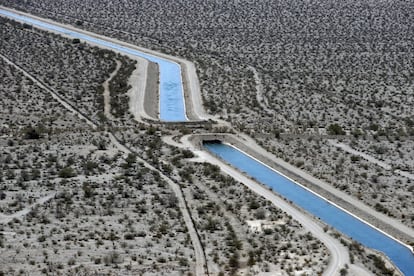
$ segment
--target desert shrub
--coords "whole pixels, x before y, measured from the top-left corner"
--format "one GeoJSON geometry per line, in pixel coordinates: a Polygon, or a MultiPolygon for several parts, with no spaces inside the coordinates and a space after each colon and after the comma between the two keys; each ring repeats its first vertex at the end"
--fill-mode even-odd
{"type": "Polygon", "coordinates": [[[336,124],[332,124],[328,126],[327,130],[330,135],[345,135],[345,131],[343,130],[341,126],[335,123],[336,124]]]}
{"type": "Polygon", "coordinates": [[[75,171],[72,167],[69,166],[64,168],[59,171],[59,177],[64,178],[70,178],[76,176],[76,172],[75,171]]]}

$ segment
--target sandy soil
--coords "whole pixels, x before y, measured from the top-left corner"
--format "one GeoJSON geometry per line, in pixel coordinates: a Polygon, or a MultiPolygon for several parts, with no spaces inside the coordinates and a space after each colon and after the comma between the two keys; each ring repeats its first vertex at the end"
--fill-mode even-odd
{"type": "MultiPolygon", "coordinates": [[[[3,9],[34,18],[38,20],[73,30],[90,36],[108,41],[127,47],[134,49],[178,63],[181,67],[183,78],[183,82],[187,115],[190,120],[207,120],[212,117],[207,114],[203,106],[202,101],[199,83],[194,64],[191,62],[181,58],[161,53],[148,49],[137,46],[115,39],[107,37],[76,28],[70,25],[63,24],[47,19],[28,14],[12,9],[6,7],[2,7],[3,9]]],[[[107,48],[100,45],[92,44],[94,43],[87,43],[102,48],[107,48]]],[[[137,57],[128,55],[129,57],[141,61],[137,57]]],[[[110,49],[112,51],[117,52],[116,50],[110,49]]],[[[149,112],[153,114],[153,111],[149,112]]],[[[66,37],[71,37],[66,35],[66,37]]]]}
{"type": "Polygon", "coordinates": [[[17,219],[19,219],[25,216],[26,215],[36,206],[44,204],[53,198],[56,194],[57,193],[52,193],[48,195],[40,198],[33,204],[11,215],[5,215],[0,213],[0,224],[6,224],[10,221],[16,218],[17,219]]]}
{"type": "MultiPolygon", "coordinates": [[[[368,161],[377,165],[387,170],[393,170],[392,166],[387,163],[376,158],[370,155],[360,151],[354,149],[348,145],[338,142],[335,140],[328,140],[328,142],[332,145],[341,149],[349,153],[360,156],[368,161]]],[[[411,173],[406,171],[400,170],[394,170],[395,173],[399,174],[408,178],[414,180],[414,174],[411,173]]]]}
{"type": "Polygon", "coordinates": [[[111,113],[110,96],[109,83],[118,72],[121,67],[121,62],[117,60],[116,62],[116,66],[115,70],[111,73],[108,79],[103,83],[104,93],[103,92],[104,100],[104,113],[107,118],[112,119],[113,119],[113,115],[112,117],[111,113]]]}
{"type": "MultiPolygon", "coordinates": [[[[202,247],[190,215],[185,203],[184,197],[181,190],[177,184],[160,172],[160,171],[144,160],[138,157],[137,156],[138,161],[143,163],[149,169],[154,171],[158,171],[163,179],[169,184],[171,188],[174,192],[178,199],[179,203],[179,207],[182,214],[188,230],[190,235],[191,240],[194,247],[196,259],[196,275],[205,275],[205,269],[206,262],[204,256],[203,248],[202,247]]],[[[126,147],[117,140],[112,133],[107,133],[111,141],[120,151],[124,153],[124,156],[133,152],[126,147]]]]}
{"type": "Polygon", "coordinates": [[[88,125],[94,128],[98,127],[93,123],[93,122],[80,112],[77,110],[70,104],[64,100],[54,91],[52,89],[35,78],[22,68],[17,65],[2,55],[0,55],[0,57],[8,63],[12,65],[16,68],[40,87],[44,89],[50,93],[54,99],[55,99],[61,104],[68,110],[74,114],[76,114],[80,119],[85,121],[88,125]]]}
{"type": "Polygon", "coordinates": [[[183,78],[183,82],[185,94],[185,99],[187,115],[190,120],[208,120],[214,117],[210,115],[205,111],[202,101],[200,86],[198,78],[194,64],[192,62],[182,59],[177,59],[182,68],[183,78]]]}
{"type": "MultiPolygon", "coordinates": [[[[360,201],[337,189],[328,184],[323,181],[312,176],[300,169],[274,156],[266,151],[261,147],[252,139],[246,135],[242,135],[242,139],[244,144],[251,148],[256,152],[264,156],[286,170],[291,172],[295,175],[299,177],[308,181],[314,185],[317,186],[343,200],[348,203],[352,206],[373,217],[382,223],[380,228],[385,228],[385,232],[389,232],[394,228],[401,232],[408,240],[414,238],[414,229],[410,228],[398,221],[374,210],[360,201]]],[[[395,236],[399,236],[396,232],[395,236]]]]}
{"type": "Polygon", "coordinates": [[[146,89],[147,75],[148,61],[145,59],[140,59],[135,70],[133,72],[129,79],[129,83],[132,87],[129,91],[129,108],[131,113],[134,117],[136,121],[141,121],[141,118],[152,118],[145,111],[144,104],[145,106],[145,93],[146,89]]]}
{"type": "MultiPolygon", "coordinates": [[[[286,212],[290,214],[323,242],[331,243],[333,241],[327,241],[321,236],[328,235],[320,229],[313,229],[312,224],[306,225],[315,221],[308,215],[305,215],[300,211],[291,205],[285,202],[288,206],[283,206],[283,200],[267,189],[258,183],[247,177],[239,171],[233,168],[227,164],[208,153],[198,148],[198,145],[194,145],[190,140],[191,135],[187,135],[181,139],[181,147],[193,151],[198,157],[198,158],[217,165],[222,169],[222,171],[243,183],[257,193],[265,198],[270,200],[277,206],[286,212]],[[289,210],[289,207],[295,210],[289,210]]],[[[290,165],[282,160],[274,161],[276,158],[256,144],[252,139],[246,136],[243,140],[244,144],[249,147],[272,160],[282,166],[287,166],[289,171],[294,171],[296,175],[303,175],[304,179],[310,180],[312,177],[307,178],[306,173],[297,168],[290,165]]],[[[325,275],[332,275],[335,266],[338,272],[341,265],[347,262],[347,248],[339,249],[335,247],[335,241],[332,245],[325,244],[331,252],[333,259],[325,272],[328,271],[325,275]]],[[[380,231],[408,247],[412,248],[399,240],[388,234],[391,227],[396,225],[389,223],[391,219],[380,213],[378,215],[374,210],[353,198],[350,197],[345,199],[354,202],[357,208],[367,212],[378,219],[382,219],[385,226],[386,232],[372,225],[380,231]]],[[[357,265],[352,265],[350,268],[351,275],[365,275],[367,270],[357,265]]],[[[317,179],[315,184],[324,186],[324,184],[330,189],[332,193],[339,197],[348,196],[340,191],[339,191],[317,179]]],[[[412,230],[399,222],[395,221],[397,225],[397,229],[409,235],[412,230]]],[[[165,137],[164,142],[169,143],[176,146],[180,145],[171,137],[165,137]]],[[[353,212],[352,215],[356,216],[353,212]]],[[[338,240],[334,240],[338,243],[338,240]]]]}
{"type": "MultiPolygon", "coordinates": [[[[203,151],[192,149],[201,159],[219,165],[223,171],[241,182],[291,215],[302,224],[328,247],[332,254],[332,259],[325,273],[327,275],[336,274],[341,267],[349,261],[347,249],[336,240],[325,233],[320,225],[297,209],[284,201],[255,182],[247,178],[236,170],[220,161],[203,151]]],[[[187,112],[190,119],[207,119],[211,117],[206,114],[202,105],[199,85],[193,64],[184,60],[155,52],[94,34],[65,25],[65,27],[97,37],[138,49],[145,52],[178,62],[182,65],[186,93],[185,95],[187,112]]],[[[190,233],[191,238],[196,251],[197,261],[197,275],[203,275],[204,269],[202,249],[187,209],[185,208],[184,199],[179,187],[169,178],[163,176],[177,195],[183,215],[190,233]]],[[[335,189],[319,180],[313,178],[296,168],[285,163],[281,164],[294,172],[298,175],[313,182],[336,195],[348,197],[347,195],[343,195],[335,189]]],[[[346,200],[379,219],[390,222],[390,218],[383,216],[375,211],[350,197],[346,200]]],[[[268,157],[270,155],[259,147],[252,139],[245,137],[244,143],[260,153],[268,157]]],[[[143,107],[141,112],[146,113],[145,107],[148,100],[146,95],[137,96],[132,102],[140,102],[143,107]]],[[[52,92],[51,93],[70,109],[91,124],[96,127],[95,125],[52,92]]],[[[131,152],[120,143],[110,134],[111,139],[125,154],[131,152]]],[[[148,65],[140,68],[137,72],[141,72],[141,76],[136,75],[134,80],[144,80],[143,72],[148,65]]],[[[404,229],[403,225],[397,225],[400,230],[413,237],[413,229],[404,229]]],[[[140,160],[150,169],[157,170],[143,160],[140,160]]],[[[364,271],[357,267],[353,267],[351,271],[359,272],[364,271]]],[[[191,148],[191,145],[184,142],[187,148],[191,148]]],[[[149,111],[150,115],[154,115],[154,110],[149,111]]],[[[38,84],[49,91],[46,87],[40,83],[38,84]]],[[[45,21],[49,21],[41,18],[36,18],[45,21]]],[[[137,115],[136,109],[134,115],[137,115]]],[[[141,91],[143,91],[141,84],[141,91]]]]}
{"type": "Polygon", "coordinates": [[[145,113],[156,120],[159,120],[159,71],[158,64],[149,62],[147,68],[147,74],[145,92],[144,99],[141,103],[143,103],[143,109],[145,113]]]}
{"type": "MultiPolygon", "coordinates": [[[[180,188],[177,184],[163,174],[158,170],[143,159],[138,158],[145,166],[151,170],[158,171],[163,179],[168,183],[176,195],[178,199],[180,210],[183,215],[183,218],[186,224],[195,251],[196,263],[196,275],[205,275],[205,265],[206,263],[202,246],[194,226],[189,212],[186,206],[184,198],[180,188]]],[[[67,109],[85,121],[96,130],[97,125],[90,120],[57,95],[50,89],[37,80],[32,76],[21,68],[15,65],[7,59],[3,57],[6,62],[13,65],[26,76],[32,80],[42,88],[49,92],[55,99],[67,109]]],[[[117,148],[119,150],[124,153],[124,156],[131,152],[128,148],[123,145],[116,139],[112,133],[106,133],[117,148]]],[[[16,216],[22,216],[28,213],[34,205],[22,210],[23,213],[19,213],[12,215],[12,219],[16,216]]],[[[45,199],[44,197],[39,203],[44,203],[55,195],[51,195],[45,199]]],[[[5,220],[10,218],[4,216],[0,219],[5,220]]]]}
{"type": "MultiPolygon", "coordinates": [[[[338,274],[340,269],[346,264],[349,263],[349,256],[348,249],[337,240],[326,233],[321,225],[317,223],[310,217],[298,209],[264,187],[255,181],[247,177],[232,167],[228,165],[206,152],[198,149],[188,140],[189,136],[186,136],[181,140],[183,148],[189,149],[194,152],[197,156],[203,160],[219,166],[223,172],[244,184],[249,188],[259,195],[272,202],[276,206],[290,215],[322,242],[323,242],[331,253],[331,258],[328,266],[325,270],[324,275],[334,275],[338,274]]],[[[171,138],[163,141],[171,141],[171,138]]],[[[176,141],[174,144],[177,145],[176,141]]]]}
{"type": "Polygon", "coordinates": [[[349,153],[360,156],[365,159],[387,170],[391,170],[392,169],[391,165],[388,164],[369,155],[362,152],[360,152],[351,148],[351,147],[343,143],[341,143],[335,140],[328,140],[328,142],[332,145],[341,149],[349,153]]]}
{"type": "Polygon", "coordinates": [[[263,95],[263,85],[259,75],[256,69],[252,66],[248,66],[248,68],[252,71],[256,84],[256,97],[258,102],[262,109],[271,114],[273,113],[273,111],[269,109],[269,106],[267,98],[263,95]]]}
{"type": "MultiPolygon", "coordinates": [[[[191,238],[192,243],[195,251],[196,261],[196,275],[205,275],[206,260],[205,260],[203,248],[197,234],[197,232],[192,220],[188,209],[187,208],[183,194],[178,184],[173,181],[157,169],[147,162],[141,158],[137,157],[138,161],[143,163],[146,167],[152,170],[159,172],[163,180],[164,180],[169,184],[171,188],[174,192],[177,197],[179,202],[179,206],[191,238]]],[[[112,142],[125,154],[131,153],[131,151],[123,145],[109,132],[109,136],[112,142]]]]}

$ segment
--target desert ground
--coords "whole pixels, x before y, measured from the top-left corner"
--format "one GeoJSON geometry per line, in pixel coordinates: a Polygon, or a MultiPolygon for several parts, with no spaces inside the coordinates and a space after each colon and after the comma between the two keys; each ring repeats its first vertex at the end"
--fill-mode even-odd
{"type": "MultiPolygon", "coordinates": [[[[165,144],[161,137],[167,135],[177,136],[198,130],[179,129],[134,121],[128,107],[134,74],[142,64],[128,57],[0,18],[2,93],[1,157],[2,161],[0,213],[1,227],[1,270],[6,276],[25,272],[67,274],[103,272],[126,275],[192,274],[196,271],[198,255],[181,212],[189,211],[203,249],[209,275],[254,275],[278,272],[282,275],[322,273],[329,261],[328,249],[289,215],[206,163],[192,162],[190,152],[165,144]],[[181,209],[174,191],[159,173],[179,186],[188,208],[181,209]],[[52,91],[76,112],[70,111],[51,96],[52,91]],[[129,155],[122,151],[112,137],[132,151],[129,155]],[[110,94],[110,108],[105,100],[105,90],[110,94]],[[143,160],[155,168],[151,170],[136,158],[143,160]]],[[[215,118],[228,121],[238,131],[248,134],[261,146],[279,158],[323,181],[411,229],[414,221],[412,143],[413,132],[412,33],[412,5],[403,1],[367,1],[364,7],[349,1],[299,1],[296,7],[282,1],[275,7],[271,2],[239,1],[218,5],[208,2],[196,4],[187,0],[165,3],[161,13],[156,1],[144,1],[137,6],[131,1],[69,1],[38,0],[30,2],[0,0],[1,4],[190,60],[196,65],[204,107],[215,118]]],[[[368,274],[382,275],[388,273],[380,256],[328,229],[330,234],[347,245],[351,261],[368,274]]],[[[345,266],[341,273],[360,274],[345,266]]],[[[146,102],[156,102],[152,95],[146,102]]]]}
{"type": "Polygon", "coordinates": [[[413,203],[409,198],[412,191],[412,171],[413,103],[413,69],[412,33],[412,5],[403,1],[367,1],[365,6],[358,5],[353,1],[326,0],[313,2],[299,1],[293,6],[284,0],[277,4],[269,2],[239,1],[215,5],[209,1],[202,3],[183,0],[163,4],[163,12],[159,12],[157,1],[143,1],[138,6],[132,1],[99,1],[99,8],[90,9],[91,1],[59,1],[39,0],[28,3],[2,0],[1,4],[107,35],[145,47],[185,58],[194,62],[199,79],[204,104],[209,113],[225,119],[239,130],[253,136],[260,142],[283,153],[290,163],[299,165],[317,177],[321,174],[331,174],[323,177],[334,186],[341,186],[354,195],[368,187],[368,193],[360,196],[363,201],[412,227],[413,203]],[[383,171],[371,162],[366,166],[340,161],[352,158],[347,152],[337,150],[326,140],[326,134],[343,136],[348,145],[386,160],[393,169],[383,171]],[[339,156],[335,162],[310,168],[299,152],[314,147],[318,160],[328,160],[330,151],[339,156]],[[281,136],[297,135],[297,142],[287,145],[281,136]],[[372,198],[369,191],[379,186],[385,195],[372,198]],[[396,169],[406,172],[402,176],[396,169]]]}
{"type": "Polygon", "coordinates": [[[109,84],[115,79],[128,80],[120,74],[123,63],[135,64],[131,59],[3,19],[2,32],[10,45],[2,47],[1,72],[3,81],[1,89],[3,110],[1,120],[2,165],[0,214],[1,232],[1,274],[16,275],[28,273],[32,275],[53,274],[68,275],[102,273],[129,275],[177,275],[194,273],[196,265],[194,248],[176,196],[163,177],[167,176],[169,181],[179,184],[202,243],[210,275],[242,273],[247,275],[275,271],[300,271],[320,274],[330,258],[326,248],[291,217],[235,181],[220,174],[216,167],[206,163],[198,164],[187,163],[184,159],[192,157],[188,151],[174,149],[161,143],[161,133],[169,131],[131,121],[124,124],[131,115],[117,114],[114,104],[120,97],[109,84]],[[84,74],[72,74],[74,84],[57,77],[45,79],[43,74],[49,70],[55,72],[54,76],[68,72],[101,70],[90,75],[91,80],[84,74]],[[54,50],[48,56],[49,61],[40,62],[39,57],[52,40],[54,50]],[[28,50],[16,54],[11,50],[14,46],[21,48],[24,44],[33,46],[28,50]],[[116,137],[131,149],[126,152],[110,137],[116,137]],[[85,98],[77,100],[72,93],[76,84],[78,94],[85,98]],[[217,195],[219,184],[230,188],[217,195]],[[154,169],[145,167],[140,157],[148,161],[154,169]],[[111,99],[104,100],[107,88],[111,99]],[[93,81],[100,73],[106,77],[93,81]],[[111,136],[104,128],[112,130],[115,136],[111,136]],[[38,57],[32,63],[28,56],[38,57]],[[239,196],[233,196],[237,189],[239,196]]]}

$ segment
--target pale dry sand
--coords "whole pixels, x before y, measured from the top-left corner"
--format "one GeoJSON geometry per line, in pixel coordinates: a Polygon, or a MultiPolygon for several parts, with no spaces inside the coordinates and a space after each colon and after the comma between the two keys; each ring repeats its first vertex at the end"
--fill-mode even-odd
{"type": "Polygon", "coordinates": [[[109,119],[113,119],[113,117],[111,113],[110,94],[109,84],[111,80],[115,77],[121,67],[121,62],[117,60],[116,61],[116,66],[115,70],[111,73],[109,77],[103,84],[104,92],[103,91],[104,101],[104,112],[105,116],[109,119]]]}

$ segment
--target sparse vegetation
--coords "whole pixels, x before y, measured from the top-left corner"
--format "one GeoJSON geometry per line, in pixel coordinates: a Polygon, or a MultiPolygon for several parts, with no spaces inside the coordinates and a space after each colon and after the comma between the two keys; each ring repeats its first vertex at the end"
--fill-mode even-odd
{"type": "MultiPolygon", "coordinates": [[[[174,196],[168,185],[160,185],[159,175],[137,162],[134,153],[125,159],[103,131],[93,129],[65,109],[49,93],[27,78],[12,65],[0,58],[0,95],[2,110],[0,118],[0,170],[1,174],[0,189],[0,214],[10,215],[28,209],[27,215],[4,222],[0,215],[0,240],[1,270],[7,275],[19,275],[29,273],[34,275],[47,273],[68,275],[98,273],[122,273],[127,270],[137,274],[148,272],[155,274],[174,271],[181,272],[189,271],[194,264],[192,243],[187,239],[187,230],[174,196]],[[153,260],[160,260],[154,267],[153,260]]],[[[7,29],[11,40],[13,24],[5,23],[0,32],[7,29]]],[[[73,51],[67,44],[65,50],[68,55],[73,51]]],[[[67,62],[64,56],[60,56],[63,65],[67,62]]],[[[59,37],[55,43],[65,42],[59,37]]],[[[24,55],[27,49],[16,54],[24,55]]],[[[31,47],[35,48],[39,44],[33,43],[31,47]]],[[[45,34],[38,34],[48,39],[45,34]]]]}
{"type": "MultiPolygon", "coordinates": [[[[199,77],[204,103],[209,112],[227,120],[238,129],[255,137],[259,144],[283,159],[409,226],[414,226],[412,179],[394,172],[400,170],[413,174],[413,73],[413,5],[406,1],[365,1],[362,5],[352,0],[289,1],[231,1],[216,3],[209,1],[164,1],[161,11],[157,1],[112,1],[42,0],[26,1],[0,0],[0,4],[13,7],[147,47],[187,58],[195,63],[199,77]],[[345,153],[327,143],[325,134],[342,136],[344,142],[391,165],[389,171],[358,156],[345,153]]],[[[1,98],[0,213],[13,214],[55,193],[48,203],[33,208],[24,219],[14,219],[1,226],[1,231],[13,234],[5,240],[0,234],[1,255],[6,267],[1,267],[0,275],[22,274],[26,272],[74,274],[91,273],[185,273],[192,269],[194,262],[191,242],[180,214],[176,198],[158,173],[147,169],[131,155],[124,159],[102,130],[93,130],[65,110],[45,91],[0,57],[1,98]]],[[[184,159],[193,157],[192,152],[173,150],[162,143],[161,137],[169,128],[142,125],[130,120],[127,104],[128,79],[136,64],[128,58],[84,44],[78,39],[67,39],[41,31],[27,24],[18,24],[0,17],[0,53],[58,94],[94,122],[111,130],[119,140],[180,185],[185,195],[204,246],[210,270],[218,275],[236,274],[242,268],[253,274],[278,270],[291,273],[305,269],[314,274],[320,273],[327,262],[326,250],[295,221],[230,178],[223,176],[217,166],[189,163],[184,159]],[[117,61],[123,65],[110,84],[113,121],[103,115],[103,83],[114,70],[117,61]],[[263,221],[260,232],[246,222],[263,221]]],[[[392,274],[379,256],[364,251],[360,245],[351,244],[351,262],[359,261],[377,274],[392,274]]],[[[340,273],[345,276],[349,271],[346,266],[340,273]]],[[[180,133],[190,133],[184,127],[180,133]]]]}

